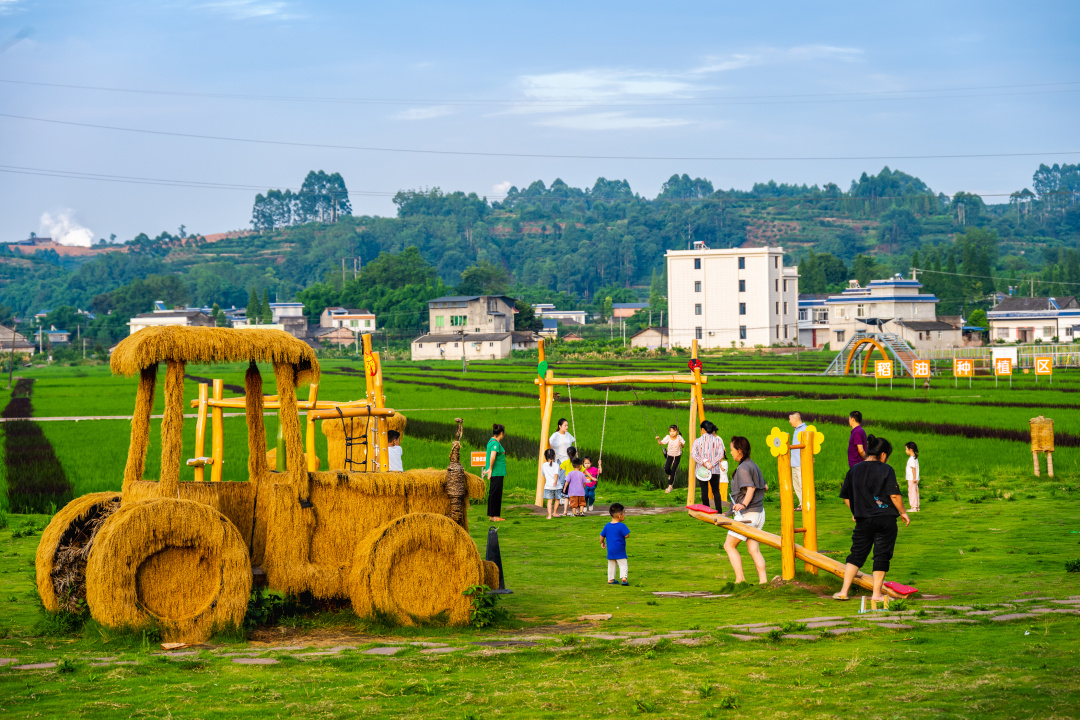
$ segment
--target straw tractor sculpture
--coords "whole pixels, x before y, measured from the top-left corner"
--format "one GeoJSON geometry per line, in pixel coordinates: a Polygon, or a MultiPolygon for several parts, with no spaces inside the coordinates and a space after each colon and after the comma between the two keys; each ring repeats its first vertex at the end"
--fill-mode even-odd
{"type": "MultiPolygon", "coordinates": [[[[306,456],[299,417],[300,405],[308,410],[309,432],[313,416],[363,419],[385,449],[387,421],[395,412],[383,406],[380,368],[377,399],[368,394],[361,406],[317,410],[314,399],[298,404],[296,385],[317,382],[320,367],[307,344],[279,330],[165,327],[144,329],[121,342],[111,358],[113,372],[140,378],[121,492],[98,492],[77,498],[57,513],[43,535],[36,556],[37,587],[47,610],[77,607],[83,598],[93,618],[108,627],[136,628],[157,625],[165,639],[197,643],[216,631],[243,623],[254,575],[284,594],[307,592],[318,598],[348,598],[358,616],[384,615],[408,625],[439,616],[454,624],[467,624],[473,606],[462,591],[476,584],[498,585],[497,565],[483,560],[467,531],[464,504],[484,494],[484,484],[456,463],[459,444],[455,442],[449,470],[353,471],[350,467],[313,472],[306,456]],[[247,424],[248,481],[219,482],[222,457],[215,431],[215,456],[191,462],[200,481],[181,481],[185,363],[223,363],[248,361],[243,400],[247,424]],[[159,364],[166,363],[159,480],[143,479],[159,364]],[[268,465],[264,406],[278,407],[286,461],[277,472],[268,465]],[[258,362],[272,363],[279,396],[264,399],[258,362]],[[205,465],[211,466],[211,479],[203,482],[205,465]]],[[[366,368],[379,362],[365,342],[366,368]]],[[[386,467],[372,459],[363,469],[386,467]]]]}

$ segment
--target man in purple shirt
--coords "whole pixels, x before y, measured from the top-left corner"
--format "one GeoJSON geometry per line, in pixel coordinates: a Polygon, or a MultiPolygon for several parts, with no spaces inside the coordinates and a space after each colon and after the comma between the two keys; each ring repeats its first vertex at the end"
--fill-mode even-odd
{"type": "Polygon", "coordinates": [[[864,460],[866,455],[867,437],[865,432],[861,426],[862,420],[861,412],[856,410],[849,413],[849,424],[852,429],[849,439],[848,450],[848,457],[849,467],[852,467],[864,460]]]}

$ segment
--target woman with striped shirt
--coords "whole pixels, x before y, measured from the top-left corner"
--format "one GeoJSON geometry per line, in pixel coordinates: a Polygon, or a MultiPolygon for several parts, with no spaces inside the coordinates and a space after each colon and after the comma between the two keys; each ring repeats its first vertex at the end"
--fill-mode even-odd
{"type": "Polygon", "coordinates": [[[711,472],[711,476],[708,482],[701,482],[702,498],[702,505],[709,506],[710,488],[714,503],[713,507],[718,511],[722,511],[720,496],[720,482],[721,474],[725,474],[726,483],[726,469],[721,467],[725,457],[725,447],[723,439],[718,435],[718,427],[710,421],[706,420],[699,425],[703,433],[694,443],[691,450],[691,457],[698,465],[703,466],[711,472]]]}

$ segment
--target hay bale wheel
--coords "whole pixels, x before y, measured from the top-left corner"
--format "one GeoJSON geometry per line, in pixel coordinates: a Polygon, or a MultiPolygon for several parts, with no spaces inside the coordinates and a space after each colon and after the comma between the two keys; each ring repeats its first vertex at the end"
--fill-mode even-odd
{"type": "Polygon", "coordinates": [[[498,565],[494,562],[486,560],[483,560],[483,569],[484,579],[483,584],[494,590],[499,588],[499,570],[498,565]]]}
{"type": "Polygon", "coordinates": [[[449,622],[454,625],[468,624],[472,610],[472,601],[461,592],[485,581],[485,568],[473,540],[464,529],[444,515],[429,513],[411,513],[381,525],[362,539],[356,553],[348,587],[355,612],[361,616],[384,613],[404,625],[416,625],[445,613],[449,622]]]}
{"type": "Polygon", "coordinates": [[[212,507],[190,500],[155,498],[124,505],[105,522],[96,539],[87,565],[87,602],[93,619],[112,627],[140,628],[156,624],[168,641],[203,642],[216,630],[237,627],[243,622],[250,593],[252,574],[247,545],[232,522],[212,507]]]}
{"type": "Polygon", "coordinates": [[[119,492],[100,492],[82,496],[72,501],[56,513],[43,533],[36,552],[36,582],[40,598],[46,610],[53,612],[63,609],[76,611],[80,602],[85,599],[85,570],[87,558],[96,532],[107,517],[118,508],[121,496],[119,492]]]}

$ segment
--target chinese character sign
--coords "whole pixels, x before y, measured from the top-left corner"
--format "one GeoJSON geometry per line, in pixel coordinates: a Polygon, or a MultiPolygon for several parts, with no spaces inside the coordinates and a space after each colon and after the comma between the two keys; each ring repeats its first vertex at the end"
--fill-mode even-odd
{"type": "Polygon", "coordinates": [[[930,365],[929,361],[921,360],[916,360],[913,364],[913,376],[916,378],[926,378],[930,377],[930,365]]]}
{"type": "Polygon", "coordinates": [[[1052,366],[1053,368],[1052,358],[1048,356],[1035,358],[1035,375],[1052,375],[1052,366]]]}
{"type": "Polygon", "coordinates": [[[994,366],[995,376],[1012,375],[1012,360],[1009,358],[997,358],[994,362],[994,366]]]}
{"type": "Polygon", "coordinates": [[[875,377],[879,379],[891,379],[893,376],[893,365],[891,361],[877,361],[875,364],[875,377]]]}
{"type": "Polygon", "coordinates": [[[973,360],[967,359],[953,359],[953,365],[954,377],[967,377],[969,378],[973,376],[973,368],[974,364],[973,360]]]}

